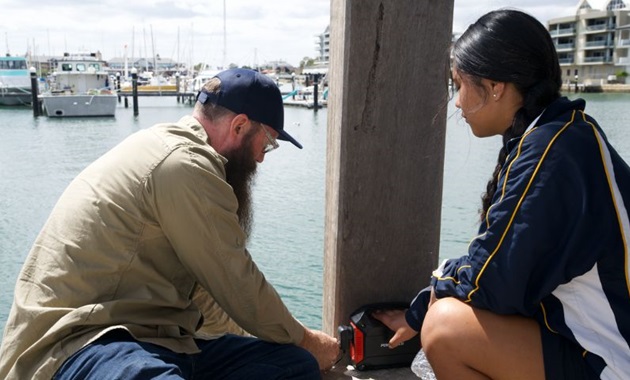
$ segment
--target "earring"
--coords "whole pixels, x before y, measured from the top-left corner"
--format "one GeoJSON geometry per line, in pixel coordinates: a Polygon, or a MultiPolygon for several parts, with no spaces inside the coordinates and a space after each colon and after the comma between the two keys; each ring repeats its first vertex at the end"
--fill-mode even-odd
{"type": "Polygon", "coordinates": [[[493,97],[496,98],[497,94],[493,94],[493,97]]]}

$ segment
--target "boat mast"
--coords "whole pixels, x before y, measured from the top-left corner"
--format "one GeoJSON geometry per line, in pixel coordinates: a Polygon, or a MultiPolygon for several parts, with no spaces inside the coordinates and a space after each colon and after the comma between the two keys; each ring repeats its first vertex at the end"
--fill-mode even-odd
{"type": "Polygon", "coordinates": [[[178,25],[177,32],[177,73],[181,72],[180,71],[180,28],[178,25]]]}
{"type": "Polygon", "coordinates": [[[144,26],[143,27],[143,31],[144,49],[144,55],[145,67],[145,71],[148,71],[148,61],[147,57],[148,57],[147,53],[146,40],[146,30],[144,26]]]}
{"type": "Polygon", "coordinates": [[[223,3],[223,52],[223,56],[222,69],[227,69],[226,64],[227,49],[226,34],[227,36],[226,29],[226,0],[224,0],[223,3]]]}
{"type": "Polygon", "coordinates": [[[151,42],[152,47],[153,65],[154,77],[157,77],[158,75],[158,69],[156,59],[155,48],[153,34],[152,24],[150,24],[151,42]]]}
{"type": "MultiPolygon", "coordinates": [[[[132,27],[132,32],[131,51],[131,58],[132,68],[136,67],[135,66],[135,26],[132,27]]],[[[125,79],[127,79],[129,74],[127,71],[125,74],[125,79]]]]}
{"type": "Polygon", "coordinates": [[[124,67],[123,78],[125,78],[125,80],[128,76],[128,55],[127,44],[125,44],[124,47],[124,67]]]}
{"type": "Polygon", "coordinates": [[[190,76],[193,77],[195,76],[195,66],[193,54],[194,44],[194,23],[191,22],[191,26],[190,45],[191,46],[188,52],[189,52],[189,64],[190,76]]]}

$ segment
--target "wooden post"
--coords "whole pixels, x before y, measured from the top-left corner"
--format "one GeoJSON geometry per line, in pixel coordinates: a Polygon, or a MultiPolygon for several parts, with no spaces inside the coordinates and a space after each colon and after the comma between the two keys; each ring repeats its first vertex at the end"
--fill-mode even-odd
{"type": "Polygon", "coordinates": [[[117,72],[116,75],[115,92],[116,90],[118,102],[120,105],[121,101],[121,97],[120,93],[121,87],[121,76],[120,72],[117,72]]]}
{"type": "Polygon", "coordinates": [[[40,110],[38,94],[39,93],[37,79],[36,69],[31,66],[30,71],[31,89],[32,99],[33,117],[40,117],[40,110]]]}
{"type": "Polygon", "coordinates": [[[316,75],[315,78],[313,86],[313,107],[315,112],[317,112],[318,108],[318,78],[316,75]]]}
{"type": "Polygon", "coordinates": [[[133,112],[134,116],[138,116],[139,113],[138,108],[138,78],[137,71],[134,67],[131,71],[132,83],[132,92],[133,112]]]}
{"type": "Polygon", "coordinates": [[[452,28],[453,0],[331,0],[331,55],[328,118],[323,320],[323,330],[335,335],[338,324],[347,323],[350,313],[360,306],[378,302],[411,301],[417,292],[429,283],[431,271],[437,266],[439,244],[450,47],[452,28]]]}
{"type": "MultiPolygon", "coordinates": [[[[176,97],[177,103],[180,103],[181,93],[180,85],[181,80],[179,72],[178,72],[174,75],[176,75],[176,89],[177,93],[176,97]]],[[[182,98],[182,102],[183,104],[183,100],[182,98]]]]}

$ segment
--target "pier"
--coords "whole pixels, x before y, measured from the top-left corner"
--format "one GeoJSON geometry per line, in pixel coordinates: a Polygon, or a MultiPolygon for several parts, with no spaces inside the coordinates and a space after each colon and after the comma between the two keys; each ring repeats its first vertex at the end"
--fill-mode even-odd
{"type": "Polygon", "coordinates": [[[132,96],[132,101],[134,96],[138,97],[160,97],[164,96],[169,97],[176,97],[178,102],[193,104],[196,99],[196,93],[182,91],[169,89],[164,89],[164,90],[157,88],[144,89],[143,86],[139,86],[137,92],[138,93],[134,95],[133,90],[121,90],[117,91],[119,103],[124,99],[126,109],[128,106],[128,98],[132,96]]]}
{"type": "MultiPolygon", "coordinates": [[[[137,83],[137,72],[132,71],[132,86],[123,88],[117,83],[116,88],[119,104],[122,100],[126,109],[129,105],[129,96],[135,106],[137,103],[137,98],[142,96],[153,97],[169,96],[177,98],[177,102],[187,103],[192,105],[196,100],[197,93],[183,90],[178,76],[175,84],[155,85],[149,85],[139,86],[137,83]]],[[[326,100],[318,97],[318,84],[314,83],[314,93],[306,97],[300,97],[295,94],[283,95],[283,104],[286,106],[303,107],[316,111],[326,106],[326,100]]]]}
{"type": "Polygon", "coordinates": [[[131,87],[122,88],[120,85],[120,79],[117,77],[116,90],[119,104],[124,97],[124,107],[128,109],[128,98],[131,97],[134,109],[134,116],[139,115],[138,104],[138,96],[148,96],[152,97],[161,96],[175,96],[178,102],[187,102],[190,104],[194,104],[197,95],[198,94],[180,90],[182,88],[179,75],[176,78],[176,85],[152,85],[138,86],[138,80],[137,69],[133,68],[131,71],[132,83],[131,87]]]}
{"type": "Polygon", "coordinates": [[[182,91],[182,87],[179,75],[176,76],[176,84],[174,85],[169,84],[161,85],[152,85],[138,86],[138,80],[137,69],[133,68],[131,71],[132,83],[131,87],[122,88],[120,84],[120,78],[117,78],[116,85],[116,91],[118,94],[118,101],[121,102],[121,98],[124,98],[124,104],[125,108],[128,108],[128,98],[131,96],[134,108],[134,116],[139,115],[138,106],[138,96],[149,96],[153,97],[158,96],[175,96],[178,102],[187,102],[193,105],[197,94],[192,92],[182,91]]]}

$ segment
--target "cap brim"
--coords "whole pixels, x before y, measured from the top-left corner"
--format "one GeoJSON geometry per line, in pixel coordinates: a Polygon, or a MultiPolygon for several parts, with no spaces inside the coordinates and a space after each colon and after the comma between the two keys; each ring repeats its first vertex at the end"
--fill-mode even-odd
{"type": "Polygon", "coordinates": [[[276,130],[279,134],[278,138],[279,140],[288,141],[300,149],[304,148],[303,147],[300,143],[287,133],[286,131],[282,130],[276,130]]]}

